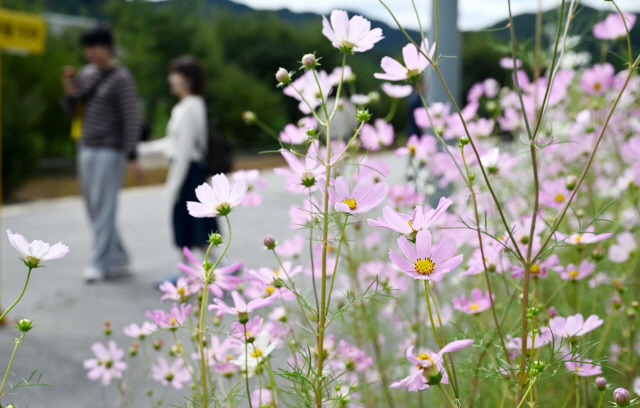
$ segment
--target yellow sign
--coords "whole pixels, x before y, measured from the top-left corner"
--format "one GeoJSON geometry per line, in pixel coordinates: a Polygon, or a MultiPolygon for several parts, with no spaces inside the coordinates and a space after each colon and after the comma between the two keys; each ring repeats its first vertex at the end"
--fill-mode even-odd
{"type": "Polygon", "coordinates": [[[5,49],[34,53],[43,53],[46,35],[46,25],[44,19],[34,14],[11,11],[0,9],[0,48],[5,49]]]}

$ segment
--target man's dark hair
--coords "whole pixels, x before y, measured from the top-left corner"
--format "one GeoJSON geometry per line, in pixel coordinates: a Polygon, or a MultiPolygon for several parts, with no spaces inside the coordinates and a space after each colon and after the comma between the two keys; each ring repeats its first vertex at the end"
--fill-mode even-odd
{"type": "Polygon", "coordinates": [[[196,57],[190,55],[186,55],[174,59],[170,62],[169,67],[170,72],[178,73],[184,76],[189,82],[191,92],[196,95],[204,96],[206,81],[206,75],[201,63],[196,57]]]}
{"type": "Polygon", "coordinates": [[[107,27],[103,26],[100,26],[85,30],[80,37],[80,43],[83,47],[100,46],[104,46],[113,47],[113,37],[111,29],[107,27]]]}

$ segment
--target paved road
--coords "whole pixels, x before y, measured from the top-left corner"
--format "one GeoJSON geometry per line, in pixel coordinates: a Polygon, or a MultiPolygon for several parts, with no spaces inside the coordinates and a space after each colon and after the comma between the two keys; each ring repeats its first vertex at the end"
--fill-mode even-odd
{"type": "MultiPolygon", "coordinates": [[[[14,382],[27,376],[37,369],[42,375],[40,382],[53,387],[38,386],[19,389],[17,395],[7,397],[2,403],[14,402],[17,407],[90,408],[102,406],[98,384],[87,379],[81,362],[91,357],[90,344],[102,339],[103,321],[110,320],[114,329],[114,338],[124,347],[131,342],[122,334],[122,327],[132,322],[142,323],[146,310],[160,307],[159,292],[154,289],[154,282],[173,270],[180,254],[171,245],[167,205],[164,201],[161,186],[126,189],[120,195],[119,224],[123,237],[132,257],[132,277],[87,286],[80,276],[88,259],[91,239],[82,202],[75,197],[2,207],[1,267],[1,304],[5,308],[12,303],[24,284],[26,269],[9,243],[4,232],[7,228],[24,235],[30,240],[39,239],[52,243],[62,241],[72,250],[65,258],[46,263],[46,267],[35,270],[23,300],[10,314],[11,319],[30,318],[36,326],[27,336],[18,351],[11,378],[14,382]]],[[[267,232],[278,238],[285,238],[290,235],[288,213],[292,197],[283,193],[284,181],[268,170],[264,174],[269,184],[263,195],[264,203],[260,208],[241,208],[231,214],[233,238],[229,254],[230,261],[243,260],[248,267],[272,265],[272,257],[262,248],[262,239],[267,232]]],[[[5,370],[17,331],[11,327],[0,328],[0,371],[5,370]]],[[[149,387],[160,390],[159,386],[150,382],[139,387],[131,407],[150,406],[144,394],[149,387]]],[[[405,161],[393,160],[392,178],[398,179],[405,161]]]]}

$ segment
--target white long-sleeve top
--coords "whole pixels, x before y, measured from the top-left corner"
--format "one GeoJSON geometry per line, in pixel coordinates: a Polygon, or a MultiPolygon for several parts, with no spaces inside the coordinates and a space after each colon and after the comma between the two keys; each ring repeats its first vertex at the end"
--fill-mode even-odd
{"type": "Polygon", "coordinates": [[[191,161],[202,161],[206,153],[207,143],[207,117],[205,100],[200,96],[190,95],[181,100],[173,107],[167,126],[166,137],[149,142],[143,143],[139,146],[138,151],[142,156],[155,153],[161,153],[170,159],[170,165],[165,186],[165,191],[170,202],[175,203],[178,199],[181,187],[187,176],[191,161]]]}

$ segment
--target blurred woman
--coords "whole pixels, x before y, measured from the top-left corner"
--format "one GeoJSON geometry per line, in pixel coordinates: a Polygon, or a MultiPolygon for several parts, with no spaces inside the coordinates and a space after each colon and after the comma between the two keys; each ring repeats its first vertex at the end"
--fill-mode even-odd
{"type": "Polygon", "coordinates": [[[206,104],[203,97],[206,79],[204,70],[198,59],[192,56],[182,56],[170,61],[168,80],[171,92],[179,98],[179,102],[172,108],[171,115],[167,125],[166,137],[142,144],[138,150],[143,154],[162,152],[171,160],[165,187],[166,192],[172,206],[172,222],[174,242],[177,247],[204,248],[208,245],[208,234],[219,231],[215,218],[194,218],[189,215],[186,205],[186,201],[197,201],[194,189],[206,181],[205,156],[207,152],[207,141],[208,129],[206,104]]]}

